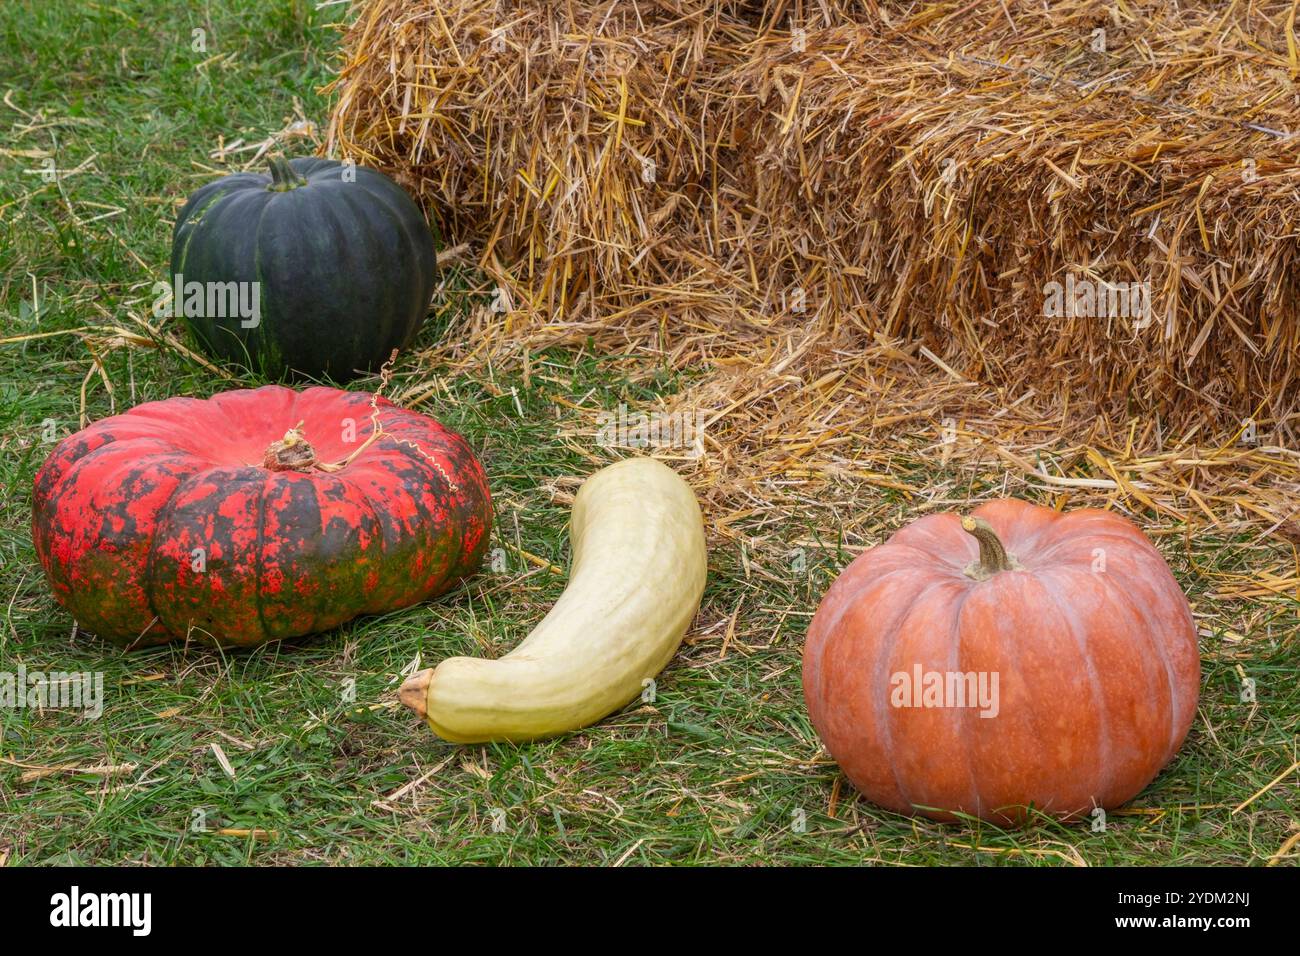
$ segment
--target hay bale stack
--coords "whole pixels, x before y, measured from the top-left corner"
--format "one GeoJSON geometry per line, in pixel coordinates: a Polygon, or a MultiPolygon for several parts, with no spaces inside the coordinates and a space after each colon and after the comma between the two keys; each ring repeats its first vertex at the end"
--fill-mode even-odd
{"type": "Polygon", "coordinates": [[[1016,6],[1010,18],[995,3],[966,5],[963,16],[911,23],[888,37],[867,39],[856,25],[817,32],[801,54],[777,35],[758,41],[734,85],[766,106],[749,177],[756,185],[759,207],[775,225],[801,204],[814,213],[797,227],[756,232],[755,257],[888,333],[922,339],[967,375],[997,382],[1025,378],[1125,407],[1243,419],[1269,399],[1278,416],[1290,410],[1300,349],[1300,203],[1300,141],[1284,133],[1300,126],[1293,48],[1287,48],[1288,4],[1256,5],[1225,13],[1218,4],[1146,4],[1120,19],[1115,8],[1091,3],[1016,6]],[[1048,284],[1071,276],[1110,283],[1146,283],[1151,316],[1044,316],[1048,284]]]}
{"type": "Polygon", "coordinates": [[[710,226],[703,219],[714,186],[738,196],[728,151],[736,114],[729,95],[715,93],[715,75],[728,56],[735,65],[754,31],[725,18],[708,3],[588,3],[510,5],[506,11],[482,0],[378,0],[363,7],[349,38],[350,58],[339,79],[340,98],[331,126],[331,147],[390,169],[429,203],[448,236],[475,244],[485,268],[512,291],[512,304],[544,316],[586,316],[597,322],[638,302],[654,285],[673,285],[678,294],[716,295],[711,277],[682,278],[713,260],[697,239],[710,226]]]}
{"type": "Polygon", "coordinates": [[[1043,2],[914,3],[649,0],[496,3],[483,0],[367,0],[348,36],[329,148],[392,170],[422,196],[454,241],[470,241],[489,275],[511,292],[514,329],[662,349],[682,362],[742,355],[783,338],[817,337],[800,359],[814,375],[818,360],[894,336],[921,343],[955,372],[984,382],[1028,384],[1094,406],[1158,412],[1172,423],[1256,417],[1283,427],[1295,401],[1300,353],[1300,159],[1297,43],[1292,3],[1272,0],[1250,4],[1043,2]],[[1050,282],[1146,283],[1151,318],[1044,316],[1050,282]]]}

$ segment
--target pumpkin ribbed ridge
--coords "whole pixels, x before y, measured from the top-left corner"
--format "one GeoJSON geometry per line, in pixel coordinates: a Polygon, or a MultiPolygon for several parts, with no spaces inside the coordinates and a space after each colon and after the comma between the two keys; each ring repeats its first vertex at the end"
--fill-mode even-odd
{"type": "MultiPolygon", "coordinates": [[[[856,559],[831,587],[810,624],[804,655],[805,697],[815,729],[856,786],[869,798],[890,808],[947,820],[959,811],[1001,823],[1025,821],[1033,810],[1066,819],[1124,802],[1143,789],[1176,751],[1191,725],[1199,683],[1199,655],[1189,606],[1159,553],[1133,525],[1110,513],[1085,510],[1062,514],[1020,502],[1002,500],[974,511],[1002,539],[1012,568],[973,578],[964,573],[981,551],[955,515],[929,515],[856,559]],[[1000,675],[997,711],[932,715],[930,699],[891,707],[891,674],[904,667],[957,680],[952,687],[981,669],[1000,675]]],[[[973,711],[969,701],[938,704],[973,711]]],[[[997,561],[999,541],[983,549],[997,561]]]]}
{"type": "Polygon", "coordinates": [[[300,393],[276,385],[226,393],[205,401],[183,398],[147,404],[94,424],[59,443],[35,477],[32,531],[37,554],[56,597],[86,630],[126,647],[189,639],[233,647],[313,633],[339,624],[361,613],[390,611],[437,595],[477,569],[487,549],[492,512],[485,474],[464,440],[432,420],[363,393],[316,387],[300,393]],[[320,458],[307,471],[263,468],[264,451],[301,421],[320,458]],[[352,422],[354,434],[342,438],[345,422],[352,422]],[[382,430],[372,436],[372,414],[382,430]]]}
{"type": "Polygon", "coordinates": [[[434,235],[419,208],[398,185],[376,170],[313,158],[289,160],[288,167],[304,184],[284,190],[271,189],[271,175],[242,172],[205,185],[192,194],[178,216],[174,230],[170,269],[173,283],[178,275],[189,283],[259,283],[260,321],[246,328],[240,316],[183,315],[202,348],[216,358],[250,367],[266,377],[296,376],[347,381],[360,372],[376,370],[394,350],[409,346],[424,320],[438,277],[434,235]]]}

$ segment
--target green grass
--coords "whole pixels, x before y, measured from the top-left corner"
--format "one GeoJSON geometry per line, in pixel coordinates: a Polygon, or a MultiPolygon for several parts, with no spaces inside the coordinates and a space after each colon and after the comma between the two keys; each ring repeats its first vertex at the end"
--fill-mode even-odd
{"type": "MultiPolygon", "coordinates": [[[[1296,826],[1294,775],[1235,815],[1231,810],[1295,761],[1299,708],[1295,600],[1252,604],[1215,600],[1205,569],[1244,570],[1291,557],[1244,541],[1200,541],[1194,569],[1172,545],[1166,552],[1203,618],[1203,694],[1192,736],[1176,760],[1133,805],[1144,812],[1112,814],[1106,832],[1048,822],[1023,832],[915,821],[874,808],[843,786],[829,816],[838,771],[823,759],[801,703],[799,656],[810,613],[832,576],[862,545],[843,546],[840,522],[829,508],[737,523],[746,543],[711,541],[710,582],[698,626],[661,679],[654,707],[635,706],[582,733],[528,746],[451,747],[390,704],[401,672],[419,654],[427,664],[453,653],[500,654],[520,639],[563,588],[561,577],[523,564],[509,543],[564,566],[566,507],[551,501],[550,480],[591,471],[590,449],[557,434],[555,392],[609,408],[680,386],[679,376],[589,354],[550,353],[535,360],[532,384],[497,374],[494,387],[463,375],[446,377],[447,394],[421,406],[468,436],[489,469],[508,566],[433,604],[357,621],[308,641],[238,655],[176,646],[125,655],[75,630],[44,584],[28,532],[31,479],[50,447],[43,432],[70,433],[88,421],[154,398],[212,394],[226,383],[172,348],[119,347],[67,334],[0,345],[0,669],[103,671],[108,702],[99,721],[66,711],[0,711],[0,863],[433,863],[437,862],[1043,864],[1259,863],[1275,853],[1296,826]],[[795,541],[822,541],[799,573],[784,558],[795,541]],[[1240,702],[1238,665],[1259,682],[1258,706],[1240,702]],[[385,806],[376,803],[437,767],[428,780],[385,806]],[[223,828],[268,830],[266,840],[217,834],[223,828]],[[222,770],[213,745],[226,753],[235,777],[222,770]],[[87,769],[127,765],[108,775],[87,769]]],[[[213,175],[209,153],[222,141],[258,142],[302,116],[323,126],[329,106],[316,91],[329,80],[343,8],[280,0],[212,0],[200,6],[169,0],[8,0],[0,5],[0,93],[8,93],[0,158],[0,338],[103,325],[133,327],[130,315],[146,316],[153,283],[165,278],[172,216],[187,193],[213,175]],[[34,173],[47,156],[69,174],[50,184],[34,173]],[[207,53],[191,51],[194,28],[206,29],[207,53]]],[[[908,518],[900,496],[863,487],[855,493],[892,530],[908,518]]],[[[407,358],[396,366],[397,390],[434,372],[407,358]]],[[[926,488],[940,478],[919,463],[901,479],[926,488]]]]}

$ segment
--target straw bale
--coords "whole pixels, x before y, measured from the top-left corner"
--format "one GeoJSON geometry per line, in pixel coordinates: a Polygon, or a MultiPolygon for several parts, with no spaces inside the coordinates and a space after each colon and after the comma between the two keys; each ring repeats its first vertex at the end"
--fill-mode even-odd
{"type": "Polygon", "coordinates": [[[1024,470],[1052,440],[1101,485],[1045,484],[1190,519],[1240,505],[1226,490],[1249,462],[1261,520],[1285,531],[1294,519],[1300,352],[1300,61],[1292,2],[959,2],[595,0],[364,0],[347,36],[326,149],[390,170],[419,196],[450,241],[466,244],[499,311],[479,307],[460,320],[438,357],[463,364],[525,362],[533,350],[562,342],[711,372],[676,400],[718,409],[710,468],[730,507],[770,481],[869,480],[872,439],[934,455],[940,420],[986,421],[983,437],[963,446],[1024,480],[1044,486],[1024,470]],[[1044,315],[1050,282],[1139,283],[1149,294],[1150,317],[1044,315]],[[1247,417],[1265,434],[1275,468],[1232,450],[1247,417]],[[1209,456],[1232,467],[1179,465],[1209,456]],[[1207,441],[1215,452],[1183,453],[1207,441]]]}

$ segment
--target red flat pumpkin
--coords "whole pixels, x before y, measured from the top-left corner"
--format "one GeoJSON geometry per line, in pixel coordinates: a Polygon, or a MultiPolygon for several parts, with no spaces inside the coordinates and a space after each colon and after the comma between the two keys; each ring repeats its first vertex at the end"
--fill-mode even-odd
{"type": "Polygon", "coordinates": [[[871,801],[896,811],[952,820],[954,810],[1000,823],[1025,821],[1029,807],[1063,819],[1122,804],[1141,791],[1178,750],[1193,719],[1199,687],[1199,653],[1189,605],[1160,554],[1131,522],[1110,512],[1088,509],[1062,513],[1012,499],[984,504],[966,519],[950,514],[925,516],[856,558],[828,590],[811,623],[803,656],[803,687],[813,725],[848,778],[871,801]]]}
{"type": "Polygon", "coordinates": [[[124,647],[187,639],[233,646],[248,646],[330,629],[362,613],[379,613],[410,605],[443,592],[478,567],[488,545],[492,506],[482,466],[463,439],[434,420],[367,394],[319,387],[301,390],[269,386],[221,393],[208,400],[184,398],[148,403],[96,423],[60,442],[36,476],[32,527],[36,551],[57,599],[84,628],[124,647]]]}

